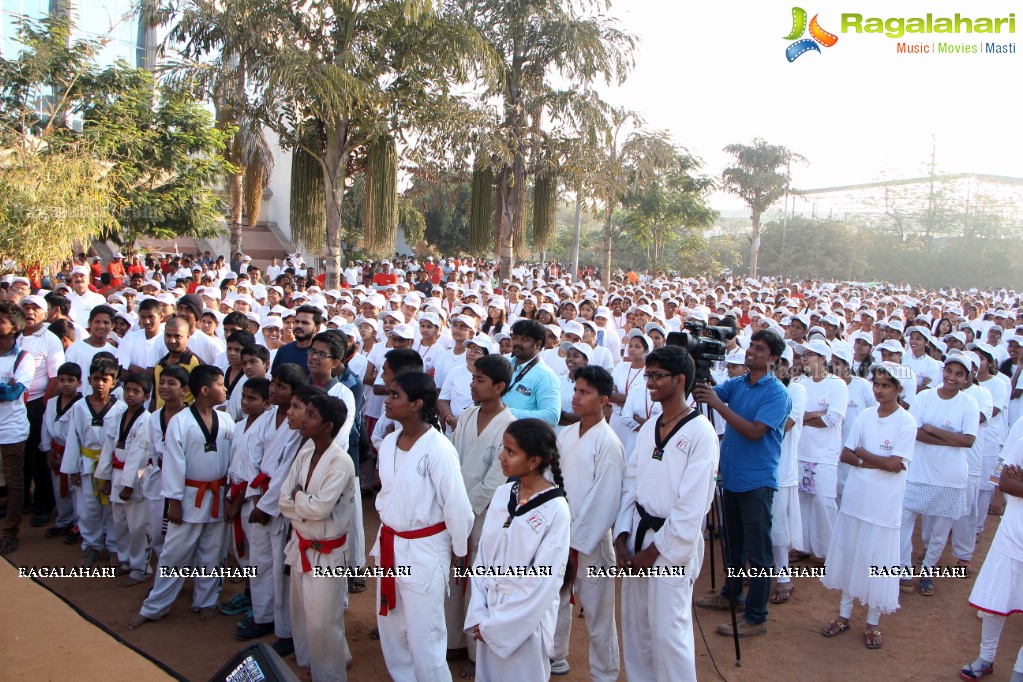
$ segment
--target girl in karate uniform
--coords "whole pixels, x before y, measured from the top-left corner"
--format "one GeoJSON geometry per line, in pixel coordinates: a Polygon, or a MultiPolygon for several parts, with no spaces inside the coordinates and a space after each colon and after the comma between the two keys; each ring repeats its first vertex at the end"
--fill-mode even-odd
{"type": "Polygon", "coordinates": [[[559,595],[564,579],[570,543],[571,520],[562,480],[555,434],[549,425],[537,418],[514,421],[506,430],[499,459],[505,476],[518,479],[498,488],[488,509],[473,570],[471,598],[465,625],[479,643],[476,654],[476,679],[485,682],[493,680],[547,680],[551,672],[549,659],[559,606],[559,595]],[[530,569],[544,577],[520,575],[530,569]]]}
{"type": "Polygon", "coordinates": [[[443,607],[452,557],[464,558],[475,517],[461,476],[458,452],[440,430],[436,407],[438,395],[433,379],[421,372],[409,371],[391,378],[385,403],[385,416],[395,422],[395,429],[382,440],[379,455],[379,474],[382,488],[375,501],[382,525],[371,554],[384,574],[378,581],[378,602],[380,606],[377,621],[381,646],[390,677],[399,682],[426,682],[452,679],[446,659],[447,631],[443,607]],[[397,575],[396,567],[407,567],[407,571],[397,575]]]}

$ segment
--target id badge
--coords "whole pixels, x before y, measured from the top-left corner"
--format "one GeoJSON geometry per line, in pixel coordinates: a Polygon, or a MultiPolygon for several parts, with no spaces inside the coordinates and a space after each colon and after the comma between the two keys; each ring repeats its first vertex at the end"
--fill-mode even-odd
{"type": "Polygon", "coordinates": [[[532,394],[531,388],[519,385],[516,390],[521,394],[529,398],[532,394]]]}

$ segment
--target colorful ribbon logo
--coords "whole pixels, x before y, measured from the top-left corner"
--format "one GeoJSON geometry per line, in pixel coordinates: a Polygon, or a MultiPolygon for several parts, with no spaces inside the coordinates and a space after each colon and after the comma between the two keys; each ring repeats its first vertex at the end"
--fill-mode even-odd
{"type": "Polygon", "coordinates": [[[812,38],[801,38],[807,29],[807,12],[799,7],[792,7],[792,31],[783,39],[796,41],[787,47],[785,53],[788,61],[793,62],[800,56],[809,51],[821,52],[819,45],[826,47],[834,46],[838,40],[837,36],[821,28],[818,22],[818,15],[814,15],[809,24],[809,33],[812,38]]]}

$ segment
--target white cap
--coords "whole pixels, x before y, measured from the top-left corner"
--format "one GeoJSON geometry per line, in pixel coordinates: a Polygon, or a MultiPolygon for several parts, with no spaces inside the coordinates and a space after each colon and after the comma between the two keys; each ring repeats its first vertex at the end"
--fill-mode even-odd
{"type": "Polygon", "coordinates": [[[843,361],[848,365],[852,365],[854,355],[853,350],[848,344],[841,342],[834,342],[831,346],[833,357],[836,357],[843,361]]]}
{"type": "Polygon", "coordinates": [[[437,327],[441,326],[439,316],[435,313],[427,312],[420,314],[418,318],[419,322],[428,322],[432,324],[437,327]]]}
{"type": "Polygon", "coordinates": [[[283,329],[283,320],[281,317],[274,315],[269,315],[265,320],[262,325],[263,328],[272,328],[283,329]]]}
{"type": "Polygon", "coordinates": [[[603,306],[597,308],[594,314],[594,319],[601,317],[609,320],[613,318],[613,314],[609,307],[603,306]]]}
{"type": "Polygon", "coordinates": [[[593,348],[587,344],[582,342],[574,343],[566,341],[560,344],[561,350],[566,353],[571,349],[575,349],[586,357],[588,362],[592,361],[593,348]]]}
{"type": "Polygon", "coordinates": [[[389,310],[384,313],[382,317],[385,319],[390,317],[396,320],[399,324],[403,324],[407,321],[403,312],[399,310],[389,310]]]}
{"type": "Polygon", "coordinates": [[[452,325],[456,322],[460,323],[468,327],[473,330],[477,329],[476,328],[478,323],[477,319],[467,315],[456,315],[450,321],[452,325]]]}
{"type": "Polygon", "coordinates": [[[877,370],[882,370],[896,381],[900,387],[906,387],[906,382],[912,380],[913,376],[912,372],[909,367],[891,362],[883,362],[874,364],[870,368],[871,375],[877,370]]]}
{"type": "Polygon", "coordinates": [[[364,324],[369,326],[373,329],[375,333],[379,331],[379,327],[378,322],[376,319],[360,317],[355,320],[355,325],[360,326],[364,324]]]}
{"type": "Polygon", "coordinates": [[[418,310],[421,304],[422,300],[418,295],[414,294],[407,294],[401,301],[402,304],[412,307],[418,310]]]}
{"type": "Polygon", "coordinates": [[[584,329],[581,323],[574,320],[567,322],[561,328],[563,333],[568,334],[572,334],[581,338],[584,333],[584,329]]]}
{"type": "Polygon", "coordinates": [[[823,356],[826,362],[830,362],[832,355],[832,350],[825,340],[819,339],[814,339],[802,344],[795,345],[795,351],[802,356],[807,351],[823,356]]]}
{"type": "Polygon", "coordinates": [[[28,304],[34,305],[44,311],[48,311],[49,307],[43,296],[37,294],[35,295],[30,295],[22,297],[19,302],[21,306],[28,304]]]}
{"type": "Polygon", "coordinates": [[[740,347],[736,347],[726,355],[725,360],[726,364],[745,365],[745,352],[740,347]]]}
{"type": "Polygon", "coordinates": [[[885,351],[902,354],[906,352],[904,348],[897,340],[890,339],[883,342],[876,347],[876,351],[885,351]]]}
{"type": "Polygon", "coordinates": [[[485,334],[480,333],[465,342],[467,345],[472,344],[486,351],[487,355],[493,352],[493,342],[491,338],[485,334]]]}
{"type": "Polygon", "coordinates": [[[397,324],[392,331],[392,336],[396,336],[403,339],[412,340],[415,338],[415,331],[410,324],[397,324]]]}
{"type": "MultiPolygon", "coordinates": [[[[947,356],[943,364],[946,368],[949,364],[954,362],[960,364],[969,372],[974,368],[972,359],[965,353],[954,351],[953,353],[947,356]]],[[[974,357],[977,358],[977,357],[974,353],[974,357]]],[[[978,359],[978,366],[979,364],[979,357],[978,359]]]]}

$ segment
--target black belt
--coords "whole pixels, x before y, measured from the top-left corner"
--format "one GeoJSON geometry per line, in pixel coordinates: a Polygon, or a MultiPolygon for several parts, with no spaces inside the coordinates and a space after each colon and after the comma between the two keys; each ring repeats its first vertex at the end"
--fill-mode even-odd
{"type": "Polygon", "coordinates": [[[640,516],[640,521],[637,528],[635,542],[634,552],[639,553],[642,548],[642,543],[646,533],[650,530],[656,532],[660,530],[665,523],[666,519],[662,517],[657,517],[650,514],[646,511],[642,505],[637,502],[636,509],[640,516]]]}

